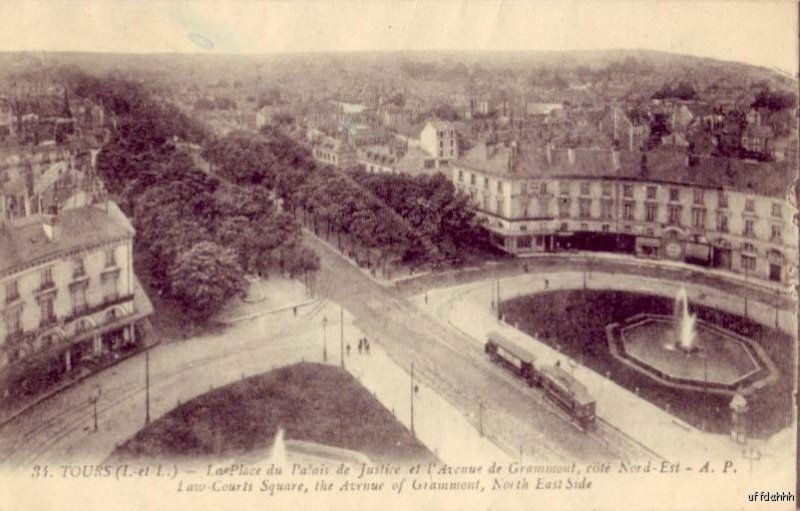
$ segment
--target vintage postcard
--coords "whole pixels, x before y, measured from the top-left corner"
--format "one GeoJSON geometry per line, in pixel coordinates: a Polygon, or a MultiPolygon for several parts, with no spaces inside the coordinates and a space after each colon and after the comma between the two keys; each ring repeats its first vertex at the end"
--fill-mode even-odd
{"type": "Polygon", "coordinates": [[[495,510],[665,510],[796,509],[797,505],[798,225],[798,4],[794,1],[273,1],[52,1],[2,2],[0,41],[0,510],[346,509],[495,510]]]}

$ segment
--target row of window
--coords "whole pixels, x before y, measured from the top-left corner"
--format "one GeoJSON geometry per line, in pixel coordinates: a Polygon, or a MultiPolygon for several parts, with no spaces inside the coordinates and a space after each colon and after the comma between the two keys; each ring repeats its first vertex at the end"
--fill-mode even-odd
{"type": "MultiPolygon", "coordinates": [[[[692,208],[691,226],[698,229],[705,229],[707,212],[705,208],[692,208]]],[[[678,205],[667,205],[667,221],[669,225],[681,226],[682,206],[678,205]]],[[[656,222],[658,217],[658,203],[646,203],[644,221],[649,222],[656,222]]],[[[727,213],[717,212],[716,230],[725,233],[729,233],[729,217],[727,213]]],[[[626,201],[623,205],[622,218],[627,221],[635,221],[635,201],[626,201]]],[[[591,199],[580,198],[579,203],[579,218],[591,218],[591,199]]],[[[755,219],[745,217],[741,236],[755,238],[755,219]]],[[[604,199],[601,203],[601,219],[613,219],[613,201],[604,199]]],[[[569,198],[560,198],[559,203],[559,217],[567,219],[570,215],[570,209],[571,203],[569,198]]],[[[774,242],[781,242],[783,228],[782,224],[771,224],[770,240],[774,242]]]]}
{"type": "MultiPolygon", "coordinates": [[[[671,204],[667,206],[667,225],[682,226],[682,205],[671,204]]],[[[699,229],[706,229],[707,209],[694,207],[692,211],[691,222],[692,227],[699,229]]],[[[600,219],[614,219],[614,210],[615,202],[610,199],[602,199],[601,204],[600,219]]],[[[658,222],[659,203],[645,203],[644,218],[646,222],[658,222]]],[[[585,198],[580,198],[578,203],[579,207],[578,218],[592,219],[591,208],[592,199],[585,198]]],[[[569,218],[571,214],[571,198],[561,197],[558,201],[558,218],[569,218]]],[[[725,212],[717,212],[716,221],[716,231],[729,234],[729,214],[725,212]]],[[[626,221],[636,221],[635,211],[636,201],[624,201],[622,212],[622,219],[626,221]]],[[[745,217],[741,236],[755,238],[755,219],[745,217]]],[[[780,243],[782,239],[783,224],[771,224],[770,241],[780,243]]],[[[497,198],[495,212],[502,215],[504,203],[503,198],[497,198]]],[[[490,201],[488,194],[483,194],[482,209],[489,212],[490,201]]],[[[546,200],[539,205],[543,215],[547,215],[548,207],[546,200]]],[[[528,217],[527,204],[523,204],[522,217],[528,217]]]]}
{"type": "MultiPolygon", "coordinates": [[[[693,204],[703,205],[705,200],[705,190],[699,189],[692,189],[693,204]]],[[[728,208],[728,195],[722,192],[717,192],[717,208],[728,208]]],[[[559,186],[559,195],[570,195],[572,181],[560,181],[559,186]]],[[[681,188],[669,188],[669,202],[680,202],[681,188]]],[[[603,197],[612,197],[614,184],[609,182],[601,183],[603,197]]],[[[774,202],[771,206],[771,216],[778,218],[782,217],[782,207],[780,202],[774,202]]],[[[634,184],[623,184],[623,198],[634,198],[634,184]]],[[[658,186],[648,185],[646,189],[646,196],[648,200],[655,200],[657,196],[658,186]]],[[[585,196],[590,195],[591,182],[580,182],[580,195],[585,196]]],[[[755,198],[745,198],[745,212],[755,212],[755,198]]],[[[539,183],[539,195],[547,195],[547,183],[539,183]]],[[[521,193],[525,196],[528,192],[528,183],[521,183],[521,193]]],[[[498,193],[503,193],[503,182],[498,180],[496,189],[498,193]]],[[[484,176],[483,187],[488,190],[490,186],[489,178],[484,176]]],[[[470,185],[476,186],[476,174],[470,174],[470,185]]],[[[464,170],[459,170],[459,181],[464,182],[464,170]]]]}
{"type": "MultiPolygon", "coordinates": [[[[55,286],[53,278],[53,267],[49,266],[40,270],[40,281],[39,290],[45,290],[55,286]]],[[[13,279],[6,283],[5,290],[6,303],[12,302],[20,298],[18,279],[13,279]]],[[[80,279],[86,277],[85,261],[83,257],[75,257],[72,261],[72,275],[73,279],[80,279]]],[[[114,248],[107,248],[104,254],[106,268],[112,267],[116,266],[116,252],[114,248]]]]}
{"type": "MultiPolygon", "coordinates": [[[[40,316],[39,328],[50,326],[56,322],[55,303],[55,293],[46,293],[37,297],[40,316]]],[[[80,285],[71,286],[70,293],[73,317],[88,311],[89,307],[86,296],[86,291],[88,287],[88,281],[80,285]]],[[[119,298],[118,285],[119,273],[107,273],[102,275],[102,284],[104,301],[109,302],[119,298]]],[[[9,335],[22,333],[22,325],[21,320],[22,306],[8,309],[6,315],[7,331],[9,335]]]]}

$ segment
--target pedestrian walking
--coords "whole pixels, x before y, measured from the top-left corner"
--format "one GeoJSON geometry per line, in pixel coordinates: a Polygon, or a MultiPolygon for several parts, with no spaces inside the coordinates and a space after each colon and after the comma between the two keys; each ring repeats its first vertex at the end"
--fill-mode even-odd
{"type": "Polygon", "coordinates": [[[363,339],[360,338],[358,344],[358,348],[359,356],[362,352],[363,344],[363,339]]]}
{"type": "Polygon", "coordinates": [[[550,280],[546,279],[544,281],[544,287],[545,289],[549,289],[549,281],[550,280]]]}
{"type": "Polygon", "coordinates": [[[348,343],[346,347],[346,349],[348,357],[350,356],[351,347],[349,343],[348,343]]]}
{"type": "Polygon", "coordinates": [[[297,315],[297,307],[295,307],[297,306],[293,307],[293,314],[295,318],[297,315]]]}
{"type": "Polygon", "coordinates": [[[365,350],[367,355],[369,355],[370,350],[370,346],[369,342],[365,337],[365,350]]]}

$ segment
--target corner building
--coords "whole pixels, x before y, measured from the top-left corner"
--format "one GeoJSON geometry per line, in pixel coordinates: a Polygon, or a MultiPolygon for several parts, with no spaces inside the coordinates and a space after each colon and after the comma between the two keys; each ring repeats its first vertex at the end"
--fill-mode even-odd
{"type": "Polygon", "coordinates": [[[797,273],[798,234],[795,224],[797,209],[787,198],[793,196],[792,166],[786,162],[768,163],[692,155],[683,150],[646,152],[575,148],[521,148],[516,143],[490,145],[480,142],[454,163],[452,179],[456,188],[470,197],[476,211],[484,220],[494,245],[511,254],[587,250],[627,253],[647,258],[681,261],[744,274],[755,279],[789,283],[797,273]]]}
{"type": "Polygon", "coordinates": [[[4,399],[36,394],[66,376],[73,377],[90,372],[109,360],[145,344],[146,319],[154,310],[134,275],[132,257],[133,227],[116,205],[110,202],[65,210],[57,215],[37,215],[0,223],[0,395],[4,399]]]}

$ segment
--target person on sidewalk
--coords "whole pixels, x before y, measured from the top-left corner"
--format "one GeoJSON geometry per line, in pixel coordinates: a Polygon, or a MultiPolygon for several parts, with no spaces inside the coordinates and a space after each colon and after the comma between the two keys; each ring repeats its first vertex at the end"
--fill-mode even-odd
{"type": "Polygon", "coordinates": [[[546,279],[544,281],[544,289],[549,289],[549,281],[550,280],[546,279]]]}
{"type": "Polygon", "coordinates": [[[349,343],[348,343],[346,347],[347,356],[349,357],[350,355],[351,347],[349,343]]]}
{"type": "Polygon", "coordinates": [[[365,350],[367,355],[369,355],[370,349],[368,340],[365,337],[365,350]]]}
{"type": "Polygon", "coordinates": [[[358,348],[359,356],[362,352],[363,344],[363,340],[364,339],[360,338],[358,344],[358,348]]]}

